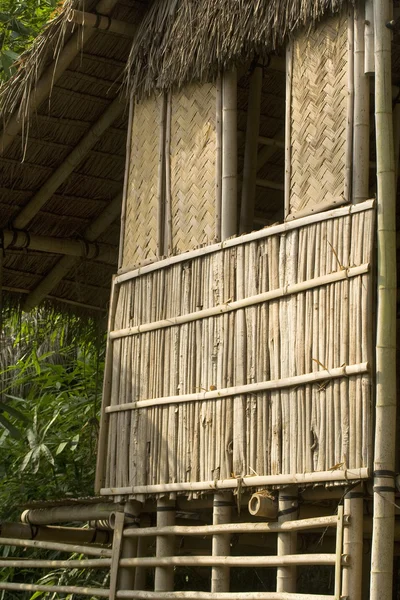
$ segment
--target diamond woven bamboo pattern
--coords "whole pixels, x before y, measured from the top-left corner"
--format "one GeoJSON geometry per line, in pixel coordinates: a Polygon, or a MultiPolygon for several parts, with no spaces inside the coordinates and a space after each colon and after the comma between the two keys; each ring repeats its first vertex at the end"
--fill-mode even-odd
{"type": "Polygon", "coordinates": [[[216,85],[207,83],[203,85],[188,85],[180,92],[174,94],[172,98],[171,133],[171,187],[172,209],[172,243],[174,252],[184,251],[215,240],[215,157],[216,135],[215,131],[216,107],[216,85]]]}
{"type": "Polygon", "coordinates": [[[322,23],[308,36],[300,35],[293,41],[293,69],[291,111],[291,167],[289,213],[296,212],[309,206],[339,198],[344,194],[347,122],[348,84],[348,49],[347,18],[345,14],[322,23]]]}
{"type": "Polygon", "coordinates": [[[129,173],[123,260],[123,267],[139,264],[145,260],[155,258],[157,251],[156,243],[157,239],[157,217],[158,203],[157,194],[158,186],[159,134],[161,109],[159,98],[154,96],[136,105],[132,128],[130,166],[129,173]]]}

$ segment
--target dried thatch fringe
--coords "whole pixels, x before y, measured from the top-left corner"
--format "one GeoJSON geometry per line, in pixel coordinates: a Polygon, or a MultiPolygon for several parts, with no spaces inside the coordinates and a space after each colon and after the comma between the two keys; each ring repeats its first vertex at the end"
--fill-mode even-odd
{"type": "Polygon", "coordinates": [[[173,86],[181,86],[189,80],[205,81],[215,77],[219,69],[252,58],[255,53],[262,56],[277,50],[293,31],[301,27],[311,27],[325,15],[335,13],[345,4],[346,0],[168,0],[155,0],[141,24],[128,60],[126,81],[129,89],[139,96],[150,93],[154,88],[167,89],[173,86]]]}

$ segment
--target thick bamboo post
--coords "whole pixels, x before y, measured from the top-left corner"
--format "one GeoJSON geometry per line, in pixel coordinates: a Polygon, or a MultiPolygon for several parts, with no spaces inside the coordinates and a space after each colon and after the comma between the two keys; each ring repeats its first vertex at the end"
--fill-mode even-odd
{"type": "MultiPolygon", "coordinates": [[[[176,512],[175,501],[167,500],[165,497],[158,500],[157,505],[157,527],[173,526],[175,523],[175,518],[176,512]]],[[[162,592],[167,591],[173,591],[174,585],[174,567],[156,567],[155,574],[154,590],[162,592]]],[[[161,558],[174,556],[175,542],[174,536],[157,536],[156,541],[156,556],[161,558]]]]}
{"type": "Polygon", "coordinates": [[[221,218],[221,241],[237,234],[237,74],[236,69],[223,72],[222,79],[222,195],[221,218]]]}
{"type": "Polygon", "coordinates": [[[375,428],[374,469],[374,502],[371,571],[370,600],[389,600],[392,596],[394,521],[394,477],[396,410],[396,225],[393,133],[392,116],[391,65],[391,34],[386,24],[391,19],[391,2],[387,0],[374,0],[375,48],[375,107],[377,174],[377,246],[378,250],[377,265],[377,301],[376,370],[376,405],[375,428]]]}
{"type": "Polygon", "coordinates": [[[125,236],[126,214],[127,201],[129,190],[129,185],[130,161],[131,153],[132,133],[132,129],[134,114],[134,100],[132,96],[130,96],[129,103],[129,110],[128,125],[126,143],[125,168],[123,189],[122,196],[121,218],[120,225],[120,238],[119,245],[118,268],[121,268],[123,263],[124,242],[125,236]]]}
{"type": "MultiPolygon", "coordinates": [[[[279,491],[279,503],[278,522],[282,523],[296,519],[298,511],[298,494],[296,486],[290,486],[279,491]]],[[[277,568],[277,577],[276,592],[295,592],[296,588],[296,566],[286,566],[277,568]]],[[[297,546],[297,532],[292,532],[288,533],[278,533],[277,538],[277,556],[283,556],[296,554],[297,546]]]]}
{"type": "MultiPolygon", "coordinates": [[[[213,512],[213,525],[217,525],[230,523],[231,519],[232,505],[232,494],[226,494],[214,493],[213,512]]],[[[213,567],[211,577],[211,592],[229,592],[230,582],[230,572],[229,567],[213,567]]],[[[230,556],[230,542],[231,536],[228,534],[219,534],[212,537],[212,556],[230,556]]]]}
{"type": "MultiPolygon", "coordinates": [[[[130,499],[125,505],[124,510],[124,515],[125,519],[124,524],[124,531],[131,528],[139,528],[139,518],[141,510],[141,503],[130,499]]],[[[135,569],[131,568],[126,568],[120,567],[118,573],[118,590],[130,590],[134,589],[135,577],[135,569]]],[[[128,558],[137,558],[138,542],[138,538],[135,537],[123,536],[121,552],[121,559],[128,558]]]]}
{"type": "Polygon", "coordinates": [[[365,17],[364,5],[360,3],[354,8],[354,110],[353,125],[354,129],[353,140],[353,162],[352,185],[352,195],[353,203],[358,203],[368,199],[369,195],[369,110],[370,103],[369,78],[364,72],[365,53],[365,41],[364,37],[365,17]]]}
{"type": "Polygon", "coordinates": [[[342,581],[342,596],[348,597],[352,600],[361,600],[362,596],[363,550],[363,502],[364,494],[362,486],[357,486],[346,494],[344,502],[344,512],[345,516],[349,517],[349,524],[345,526],[343,534],[343,554],[350,556],[350,561],[348,566],[343,570],[342,581]]]}
{"type": "Polygon", "coordinates": [[[255,198],[256,190],[257,168],[258,139],[259,135],[261,100],[263,72],[261,65],[255,65],[254,69],[251,75],[248,100],[247,119],[244,162],[243,175],[241,204],[240,223],[239,231],[241,234],[252,230],[254,221],[255,198]]]}
{"type": "Polygon", "coordinates": [[[374,46],[374,15],[373,0],[365,0],[365,59],[364,68],[365,74],[372,75],[375,71],[374,46]]]}

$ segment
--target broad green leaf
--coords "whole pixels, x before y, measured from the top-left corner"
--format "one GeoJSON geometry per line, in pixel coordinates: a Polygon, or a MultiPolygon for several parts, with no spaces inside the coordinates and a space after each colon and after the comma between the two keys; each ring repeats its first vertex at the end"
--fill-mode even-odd
{"type": "Polygon", "coordinates": [[[22,436],[21,432],[7,419],[4,415],[0,414],[0,424],[9,431],[9,434],[15,439],[20,439],[22,436]]]}
{"type": "Polygon", "coordinates": [[[61,442],[58,446],[56,451],[56,455],[57,455],[61,454],[68,444],[68,442],[61,442]]]}
{"type": "Polygon", "coordinates": [[[32,457],[33,451],[33,449],[26,454],[24,458],[20,468],[21,472],[25,471],[25,470],[30,462],[32,457]]]}
{"type": "Polygon", "coordinates": [[[26,422],[29,422],[29,419],[22,413],[8,404],[7,404],[0,402],[0,411],[3,411],[16,418],[19,420],[26,422]]]}

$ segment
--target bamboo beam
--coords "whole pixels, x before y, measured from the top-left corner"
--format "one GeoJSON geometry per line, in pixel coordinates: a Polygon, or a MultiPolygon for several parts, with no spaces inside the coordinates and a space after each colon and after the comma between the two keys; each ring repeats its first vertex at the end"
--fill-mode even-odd
{"type": "Polygon", "coordinates": [[[87,529],[72,527],[46,526],[34,526],[22,523],[15,523],[9,522],[7,523],[1,523],[0,528],[1,535],[0,540],[1,545],[1,537],[20,539],[34,539],[38,541],[52,541],[65,543],[86,544],[109,544],[112,538],[112,532],[93,528],[87,529]]]}
{"type": "Polygon", "coordinates": [[[237,74],[235,69],[223,72],[222,77],[222,190],[221,223],[221,239],[224,240],[232,236],[236,235],[237,231],[237,74]]]}
{"type": "MultiPolygon", "coordinates": [[[[93,598],[99,597],[100,598],[109,598],[109,590],[101,588],[95,588],[75,586],[50,585],[36,584],[18,583],[0,582],[0,589],[12,591],[20,591],[36,592],[38,591],[47,593],[76,594],[89,596],[93,598]]],[[[118,596],[119,598],[123,598],[123,596],[118,596]]]]}
{"type": "MultiPolygon", "coordinates": [[[[241,481],[242,488],[275,485],[302,485],[308,483],[322,482],[327,483],[332,481],[337,482],[342,482],[365,479],[369,477],[369,468],[360,468],[358,469],[353,469],[329,471],[318,471],[310,473],[288,474],[244,477],[241,481]]],[[[239,486],[236,478],[222,480],[195,482],[169,483],[149,485],[108,488],[104,488],[100,490],[100,494],[105,496],[126,495],[153,494],[163,494],[182,491],[191,491],[235,489],[239,486]]]]}
{"type": "Polygon", "coordinates": [[[110,567],[111,559],[107,558],[103,559],[80,559],[74,560],[70,559],[66,560],[46,560],[40,559],[34,560],[24,559],[20,560],[14,559],[0,559],[0,568],[10,568],[8,567],[25,569],[29,568],[52,569],[60,569],[58,568],[67,569],[72,568],[76,569],[87,568],[101,568],[105,569],[110,567]]]}
{"type": "MultiPolygon", "coordinates": [[[[6,123],[1,133],[0,150],[0,155],[5,151],[24,126],[25,119],[29,119],[30,115],[36,112],[42,103],[49,95],[53,86],[59,79],[62,74],[69,66],[82,49],[84,45],[95,33],[95,29],[91,28],[85,28],[74,32],[57,57],[45,71],[30,93],[31,94],[23,114],[21,112],[21,107],[13,113],[6,123]]],[[[109,15],[119,0],[101,0],[96,6],[96,11],[104,15],[109,15]]]]}
{"type": "Polygon", "coordinates": [[[78,240],[48,236],[34,235],[29,234],[25,231],[15,230],[3,230],[4,248],[9,248],[11,245],[13,250],[24,249],[34,250],[49,253],[62,254],[77,257],[83,257],[89,260],[94,260],[111,264],[115,264],[115,249],[113,246],[104,244],[95,244],[86,240],[78,240]]]}
{"type": "Polygon", "coordinates": [[[377,322],[376,345],[376,399],[375,422],[373,520],[370,596],[371,600],[389,600],[392,596],[395,484],[394,486],[396,411],[396,232],[396,205],[392,110],[391,75],[391,31],[385,26],[391,19],[391,3],[387,0],[374,0],[375,62],[375,106],[377,173],[377,246],[378,250],[377,265],[377,322]]]}
{"type": "MultiPolygon", "coordinates": [[[[23,310],[27,312],[41,302],[67,274],[79,260],[75,257],[71,256],[63,256],[44,278],[33,291],[32,290],[23,303],[23,310]]],[[[95,241],[120,214],[121,206],[121,196],[119,193],[104,210],[84,232],[84,238],[90,242],[95,241]]]]}
{"type": "Polygon", "coordinates": [[[77,10],[72,10],[68,17],[68,21],[86,27],[97,29],[103,31],[107,31],[127,37],[133,38],[137,29],[137,28],[134,24],[121,21],[111,18],[98,12],[95,14],[89,12],[85,12],[77,10]]]}
{"type": "Polygon", "coordinates": [[[28,509],[21,514],[21,522],[26,524],[35,525],[49,525],[57,523],[62,523],[75,521],[82,522],[108,519],[111,512],[116,511],[116,504],[112,502],[104,502],[95,504],[79,504],[68,506],[62,506],[50,508],[28,509]]]}
{"type": "Polygon", "coordinates": [[[13,221],[14,228],[19,229],[24,229],[45,203],[50,199],[53,194],[83,160],[106,130],[122,113],[124,108],[124,104],[118,96],[112,102],[98,120],[88,131],[64,161],[53,173],[40,189],[34,195],[13,221]]]}
{"type": "MultiPolygon", "coordinates": [[[[175,566],[197,566],[220,567],[283,567],[301,565],[335,565],[336,559],[336,554],[318,554],[299,554],[280,556],[178,556],[156,557],[150,557],[131,559],[121,559],[120,565],[126,567],[134,567],[138,566],[155,567],[161,569],[171,568],[175,566]]],[[[342,555],[342,565],[349,565],[349,557],[346,555],[342,555]]]]}
{"type": "Polygon", "coordinates": [[[21,540],[10,538],[0,538],[0,544],[4,546],[10,546],[51,550],[55,550],[61,552],[76,553],[101,557],[111,558],[112,552],[110,549],[95,547],[84,546],[73,544],[69,544],[57,542],[29,540],[21,540]]]}
{"type": "Polygon", "coordinates": [[[256,187],[257,163],[257,157],[260,121],[260,117],[262,86],[263,71],[261,65],[256,65],[251,75],[248,99],[247,119],[245,149],[242,190],[240,221],[239,234],[253,230],[256,187]]]}

